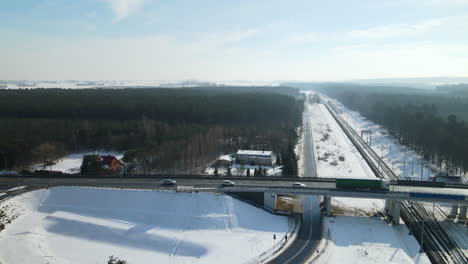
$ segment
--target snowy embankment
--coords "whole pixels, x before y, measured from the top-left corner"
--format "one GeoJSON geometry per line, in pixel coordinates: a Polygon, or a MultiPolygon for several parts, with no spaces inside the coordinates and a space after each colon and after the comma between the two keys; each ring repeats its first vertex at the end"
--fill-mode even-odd
{"type": "Polygon", "coordinates": [[[405,146],[399,144],[395,138],[388,134],[385,129],[362,116],[359,112],[354,111],[347,108],[342,104],[336,100],[328,97],[323,97],[328,100],[332,101],[335,106],[343,112],[342,116],[355,131],[359,134],[364,130],[372,131],[372,138],[371,146],[375,152],[381,156],[382,158],[396,174],[402,179],[406,178],[416,180],[427,180],[435,175],[437,171],[435,166],[424,160],[422,156],[405,146]]]}
{"type": "MultiPolygon", "coordinates": [[[[323,104],[309,104],[309,108],[314,146],[317,173],[319,177],[332,178],[375,178],[375,176],[360,154],[330,114],[323,104]]],[[[382,210],[385,203],[381,200],[367,199],[339,198],[332,198],[332,204],[341,210],[347,211],[351,210],[354,213],[371,214],[376,210],[382,210]],[[372,212],[362,212],[367,209],[372,212]]]]}
{"type": "Polygon", "coordinates": [[[92,155],[96,154],[103,155],[110,155],[115,156],[118,160],[122,159],[123,155],[122,153],[112,152],[100,151],[98,152],[86,152],[71,154],[64,157],[60,159],[53,165],[49,166],[45,166],[45,168],[43,164],[38,164],[31,167],[31,171],[38,170],[44,170],[61,171],[65,173],[79,173],[81,164],[82,164],[83,156],[88,155],[92,155]]]}
{"type": "Polygon", "coordinates": [[[206,193],[177,193],[170,191],[125,190],[71,187],[59,187],[37,190],[14,197],[1,204],[0,209],[5,209],[16,217],[0,234],[0,263],[105,263],[111,254],[132,263],[158,263],[245,263],[257,259],[263,252],[271,250],[274,246],[273,234],[280,238],[288,232],[288,218],[281,216],[277,216],[225,195],[206,193]]]}
{"type": "MultiPolygon", "coordinates": [[[[343,116],[359,135],[363,129],[372,131],[372,142],[371,146],[377,154],[379,154],[382,158],[400,179],[425,180],[430,180],[438,171],[437,166],[428,162],[420,155],[416,152],[405,146],[400,144],[395,138],[387,133],[385,129],[362,116],[360,113],[349,109],[336,100],[325,96],[323,97],[333,102],[335,106],[343,112],[343,116]]],[[[440,221],[444,229],[465,253],[468,254],[468,232],[462,221],[455,223],[452,221],[447,221],[447,216],[450,212],[450,205],[444,204],[420,203],[424,205],[429,212],[433,212],[434,216],[440,221]]],[[[468,182],[466,175],[464,181],[468,182]]]]}
{"type": "Polygon", "coordinates": [[[420,248],[418,244],[413,237],[408,235],[408,231],[405,225],[395,226],[390,226],[385,224],[380,218],[370,217],[345,216],[341,215],[334,218],[326,218],[324,222],[325,226],[324,239],[319,249],[320,254],[315,256],[313,263],[318,264],[341,263],[367,263],[371,264],[380,263],[396,263],[400,264],[405,263],[431,263],[427,256],[418,252],[420,248]],[[325,244],[328,239],[328,245],[325,244]]]}
{"type": "MultiPolygon", "coordinates": [[[[324,236],[319,247],[319,254],[314,255],[314,260],[318,263],[341,263],[348,262],[371,263],[431,263],[426,255],[418,252],[419,246],[414,237],[408,234],[408,229],[403,225],[395,227],[388,224],[382,218],[374,217],[368,217],[383,210],[385,201],[374,199],[340,198],[332,198],[333,213],[338,214],[335,218],[326,218],[324,222],[324,236]]],[[[375,178],[374,174],[365,161],[330,114],[323,104],[309,104],[310,122],[312,127],[317,173],[319,177],[362,178],[375,178]]]]}

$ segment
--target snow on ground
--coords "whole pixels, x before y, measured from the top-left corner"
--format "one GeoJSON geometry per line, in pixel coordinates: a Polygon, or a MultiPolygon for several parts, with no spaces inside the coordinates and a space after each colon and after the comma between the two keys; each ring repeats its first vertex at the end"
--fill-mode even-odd
{"type": "Polygon", "coordinates": [[[328,100],[332,100],[336,107],[344,112],[342,116],[359,135],[363,129],[372,131],[372,144],[371,146],[377,154],[381,156],[400,178],[410,178],[416,180],[428,180],[437,173],[435,166],[426,161],[417,153],[403,145],[400,145],[396,139],[387,133],[385,129],[362,116],[360,113],[349,109],[336,100],[322,95],[324,97],[328,100]],[[423,174],[421,178],[421,165],[423,165],[423,174]]]}
{"type": "Polygon", "coordinates": [[[294,149],[295,153],[298,158],[297,160],[298,172],[298,176],[303,178],[304,174],[304,130],[300,130],[299,133],[298,142],[294,149]]]}
{"type": "Polygon", "coordinates": [[[105,263],[111,254],[132,263],[169,263],[244,263],[256,260],[259,255],[272,249],[274,245],[273,234],[281,238],[289,229],[287,217],[274,215],[226,195],[206,193],[176,193],[171,191],[127,190],[70,187],[59,187],[29,192],[12,198],[1,204],[0,207],[20,212],[19,217],[6,226],[5,230],[0,232],[0,263],[105,263]]]}
{"type": "MultiPolygon", "coordinates": [[[[325,233],[329,232],[331,236],[323,238],[321,252],[313,258],[319,263],[345,263],[349,262],[358,263],[430,263],[426,255],[418,253],[419,246],[414,237],[408,235],[408,229],[403,225],[394,227],[389,225],[381,218],[369,216],[383,210],[385,201],[376,199],[340,198],[332,198],[333,212],[345,215],[339,215],[334,218],[325,218],[325,233]]],[[[317,171],[318,177],[365,178],[375,178],[374,174],[365,161],[330,114],[323,104],[309,104],[310,122],[312,127],[317,171]],[[344,160],[339,159],[344,156],[344,160]]]]}
{"type": "MultiPolygon", "coordinates": [[[[80,173],[80,167],[82,163],[83,156],[88,155],[96,154],[103,155],[110,155],[114,156],[119,160],[123,157],[122,153],[113,152],[99,151],[92,152],[86,152],[71,154],[64,157],[58,160],[54,165],[45,167],[46,170],[61,171],[67,173],[80,173]]],[[[41,164],[37,164],[32,167],[31,170],[43,170],[45,165],[41,164]]]]}
{"type": "MultiPolygon", "coordinates": [[[[304,144],[305,128],[301,127],[300,127],[298,131],[298,141],[294,149],[294,151],[297,157],[298,157],[297,161],[298,171],[298,176],[303,178],[304,174],[304,144]]],[[[306,112],[307,111],[304,111],[302,117],[302,123],[304,127],[307,124],[305,120],[306,117],[307,119],[306,112]]],[[[305,91],[307,92],[301,92],[304,93],[306,97],[309,96],[310,91],[305,91]]],[[[307,108],[307,103],[306,106],[307,108]]]]}
{"type": "Polygon", "coordinates": [[[17,186],[19,187],[15,187],[7,190],[7,191],[11,191],[9,192],[20,190],[25,188],[28,186],[17,186]]]}
{"type": "Polygon", "coordinates": [[[0,86],[0,89],[16,89],[21,88],[21,89],[44,88],[77,88],[75,89],[92,88],[137,87],[160,87],[169,88],[192,87],[217,85],[224,86],[277,86],[280,84],[275,81],[241,81],[217,80],[212,82],[200,81],[174,80],[124,80],[120,81],[114,80],[88,81],[75,81],[59,80],[57,81],[32,81],[28,82],[18,81],[11,81],[6,84],[6,86],[0,86]]]}
{"type": "MultiPolygon", "coordinates": [[[[315,154],[317,173],[319,177],[359,178],[375,178],[374,174],[360,154],[330,114],[323,104],[309,104],[310,120],[315,150],[315,154]]],[[[373,212],[376,207],[379,209],[383,208],[384,203],[382,200],[366,199],[338,198],[332,198],[332,204],[345,210],[349,210],[351,206],[358,211],[365,209],[373,212]]]]}
{"type": "MultiPolygon", "coordinates": [[[[231,165],[231,175],[234,176],[246,176],[247,170],[251,171],[250,172],[250,176],[254,176],[254,173],[255,169],[259,169],[261,167],[262,169],[266,169],[266,175],[269,176],[281,176],[282,174],[282,166],[260,166],[256,165],[254,166],[250,165],[238,164],[235,164],[231,165]]],[[[209,167],[204,170],[204,174],[209,175],[214,175],[215,171],[215,168],[211,167],[209,167]]],[[[222,167],[218,167],[218,174],[221,175],[227,175],[227,168],[222,167]]]]}
{"type": "Polygon", "coordinates": [[[6,175],[10,174],[10,175],[14,174],[18,174],[18,172],[14,171],[4,170],[0,170],[0,175],[6,175]]]}
{"type": "Polygon", "coordinates": [[[357,150],[338,125],[323,104],[309,104],[309,108],[315,152],[316,164],[320,177],[346,177],[373,178],[375,177],[373,173],[357,150]]]}
{"type": "MultiPolygon", "coordinates": [[[[358,112],[350,110],[337,101],[331,98],[325,97],[333,102],[339,109],[343,111],[345,119],[360,134],[361,130],[372,130],[372,147],[377,154],[380,154],[387,163],[400,178],[409,178],[415,180],[428,180],[438,172],[436,166],[427,162],[419,154],[403,145],[400,145],[396,139],[387,133],[385,129],[362,116],[358,112]],[[421,178],[421,164],[423,167],[423,173],[421,178]]],[[[446,217],[449,213],[451,207],[442,205],[435,205],[445,213],[439,212],[438,219],[444,227],[444,229],[456,242],[465,253],[468,254],[468,231],[462,221],[455,223],[451,220],[447,221],[446,217]],[[459,230],[465,231],[464,233],[459,230]]],[[[430,213],[433,209],[433,204],[427,203],[422,203],[430,213]]]]}
{"type": "Polygon", "coordinates": [[[411,263],[431,263],[425,255],[418,252],[420,248],[413,236],[409,235],[406,226],[402,225],[398,226],[390,226],[382,222],[381,218],[373,217],[341,216],[337,216],[334,218],[326,218],[324,222],[325,230],[324,237],[319,248],[320,253],[316,255],[314,263],[320,264],[341,263],[396,263],[400,264],[411,263]]]}

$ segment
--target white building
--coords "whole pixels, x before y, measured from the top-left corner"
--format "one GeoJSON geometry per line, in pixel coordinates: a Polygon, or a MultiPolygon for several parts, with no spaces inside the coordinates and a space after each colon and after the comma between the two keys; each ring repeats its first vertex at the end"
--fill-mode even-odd
{"type": "Polygon", "coordinates": [[[238,163],[243,164],[248,164],[267,166],[272,166],[276,161],[276,157],[273,153],[272,151],[268,151],[248,150],[238,150],[236,154],[236,158],[238,163]]]}

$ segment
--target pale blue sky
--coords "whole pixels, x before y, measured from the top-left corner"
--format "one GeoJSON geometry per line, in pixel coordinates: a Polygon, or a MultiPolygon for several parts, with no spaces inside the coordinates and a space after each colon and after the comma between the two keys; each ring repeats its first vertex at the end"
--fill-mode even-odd
{"type": "Polygon", "coordinates": [[[79,0],[16,0],[3,2],[0,11],[0,79],[61,80],[65,79],[169,80],[191,79],[208,80],[333,80],[396,77],[468,76],[468,0],[396,0],[342,1],[216,0],[79,0]]]}

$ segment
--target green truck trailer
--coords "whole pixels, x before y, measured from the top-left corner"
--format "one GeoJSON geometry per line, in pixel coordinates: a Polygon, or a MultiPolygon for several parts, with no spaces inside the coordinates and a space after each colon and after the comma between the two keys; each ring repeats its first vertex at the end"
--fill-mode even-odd
{"type": "Polygon", "coordinates": [[[348,179],[340,178],[342,179],[337,178],[336,181],[336,188],[341,189],[365,189],[380,190],[387,189],[388,187],[388,182],[380,179],[348,179]]]}

